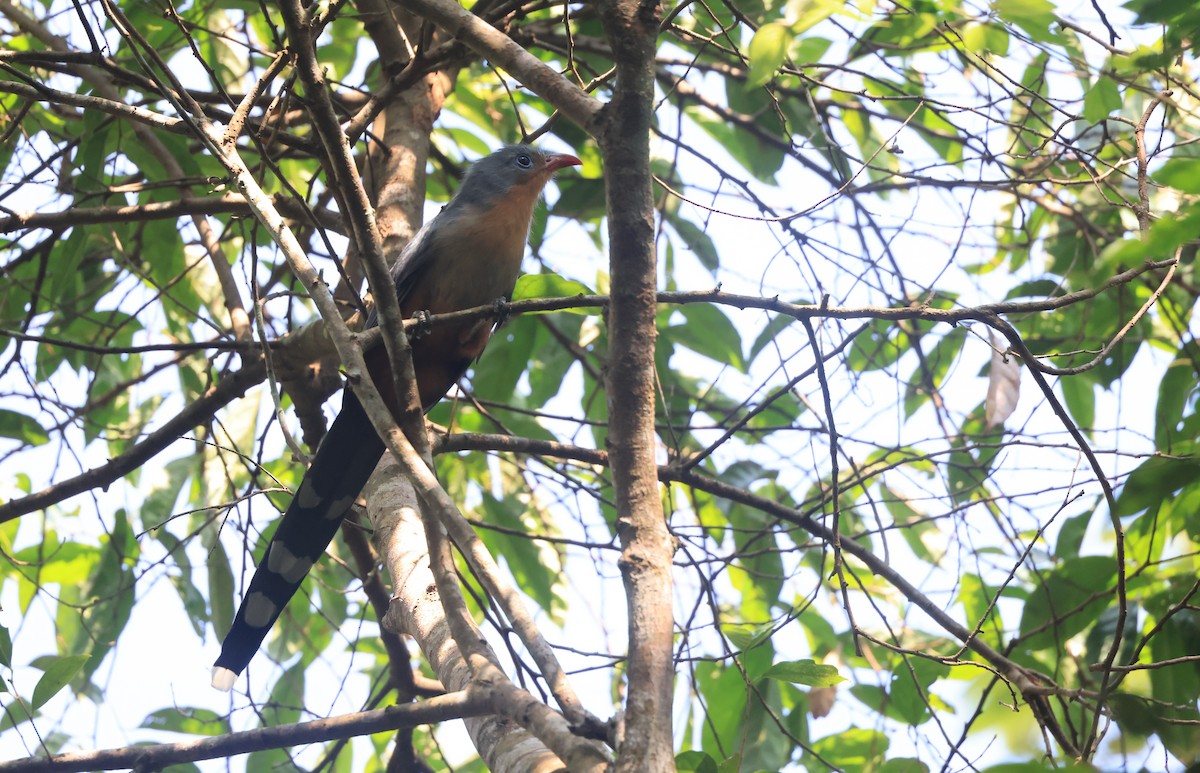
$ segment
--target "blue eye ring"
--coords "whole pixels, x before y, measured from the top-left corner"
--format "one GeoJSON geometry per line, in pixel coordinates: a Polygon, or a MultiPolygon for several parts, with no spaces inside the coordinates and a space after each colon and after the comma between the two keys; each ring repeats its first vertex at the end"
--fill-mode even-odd
{"type": "Polygon", "coordinates": [[[528,169],[532,168],[533,164],[532,158],[527,154],[523,153],[515,157],[515,163],[520,167],[524,169],[528,169]]]}

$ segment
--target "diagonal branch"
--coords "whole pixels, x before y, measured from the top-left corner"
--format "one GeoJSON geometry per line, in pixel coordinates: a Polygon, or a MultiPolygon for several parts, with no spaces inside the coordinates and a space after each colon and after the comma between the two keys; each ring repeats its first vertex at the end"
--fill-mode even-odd
{"type": "Polygon", "coordinates": [[[543,98],[573,122],[586,130],[592,130],[603,104],[589,95],[500,31],[452,0],[404,0],[403,5],[413,12],[434,22],[467,46],[496,65],[502,67],[525,86],[543,98]]]}
{"type": "Polygon", "coordinates": [[[252,752],[355,737],[449,720],[477,716],[491,710],[486,697],[475,690],[465,690],[417,702],[303,723],[261,728],[184,742],[149,746],[135,745],[119,748],[59,755],[52,758],[32,758],[0,762],[0,773],[72,773],[103,770],[159,770],[174,764],[229,757],[252,752]]]}
{"type": "Polygon", "coordinates": [[[96,488],[105,488],[113,482],[133,471],[178,440],[193,427],[208,422],[218,410],[244,395],[247,389],[263,380],[266,367],[260,359],[249,363],[242,369],[224,378],[201,397],[188,405],[174,417],[127,451],[103,464],[67,480],[56,483],[29,495],[0,504],[0,523],[5,523],[28,513],[44,509],[72,496],[96,488]]]}

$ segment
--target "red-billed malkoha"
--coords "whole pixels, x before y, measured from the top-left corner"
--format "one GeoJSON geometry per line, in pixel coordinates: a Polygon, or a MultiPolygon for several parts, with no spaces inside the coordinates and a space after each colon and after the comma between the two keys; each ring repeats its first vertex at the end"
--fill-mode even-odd
{"type": "MultiPolygon", "coordinates": [[[[582,163],[572,155],[545,153],[525,145],[508,146],[478,161],[469,169],[456,195],[408,244],[391,269],[399,304],[406,317],[421,311],[437,314],[485,305],[512,294],[523,257],[533,211],[545,185],[557,170],[582,163]]],[[[213,687],[229,691],[316,560],[320,558],[385,449],[355,396],[346,388],[341,411],[323,439],[250,584],[213,669],[213,687]]],[[[427,411],[437,403],[481,354],[495,326],[491,321],[435,325],[430,333],[412,339],[412,357],[422,408],[427,411]]],[[[382,346],[366,353],[371,377],[396,414],[396,393],[382,346]]]]}

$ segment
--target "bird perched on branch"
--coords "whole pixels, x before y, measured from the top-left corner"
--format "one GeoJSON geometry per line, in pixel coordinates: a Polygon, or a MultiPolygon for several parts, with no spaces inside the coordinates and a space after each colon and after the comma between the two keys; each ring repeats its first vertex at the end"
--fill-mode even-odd
{"type": "MultiPolygon", "coordinates": [[[[391,270],[401,311],[406,317],[418,312],[440,314],[484,305],[511,295],[519,273],[534,209],[544,187],[557,170],[582,163],[576,156],[541,152],[524,144],[505,147],[471,166],[454,198],[408,243],[391,270]]],[[[353,393],[346,388],[341,411],[323,439],[250,584],[213,668],[212,685],[224,691],[231,688],[314,563],[320,558],[375,467],[385,448],[353,393]]],[[[492,320],[435,325],[430,333],[411,340],[412,357],[422,409],[430,410],[481,354],[495,326],[492,320]]],[[[367,353],[369,373],[395,416],[402,410],[382,346],[367,353]]]]}

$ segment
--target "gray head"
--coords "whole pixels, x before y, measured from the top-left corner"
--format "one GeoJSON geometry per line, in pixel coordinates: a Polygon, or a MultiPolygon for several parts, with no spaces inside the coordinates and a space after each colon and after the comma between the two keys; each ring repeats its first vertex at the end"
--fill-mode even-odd
{"type": "Polygon", "coordinates": [[[544,152],[528,145],[520,144],[507,146],[475,162],[468,170],[459,190],[449,206],[462,205],[488,206],[505,196],[522,194],[537,196],[557,169],[582,164],[574,155],[544,152]]]}

